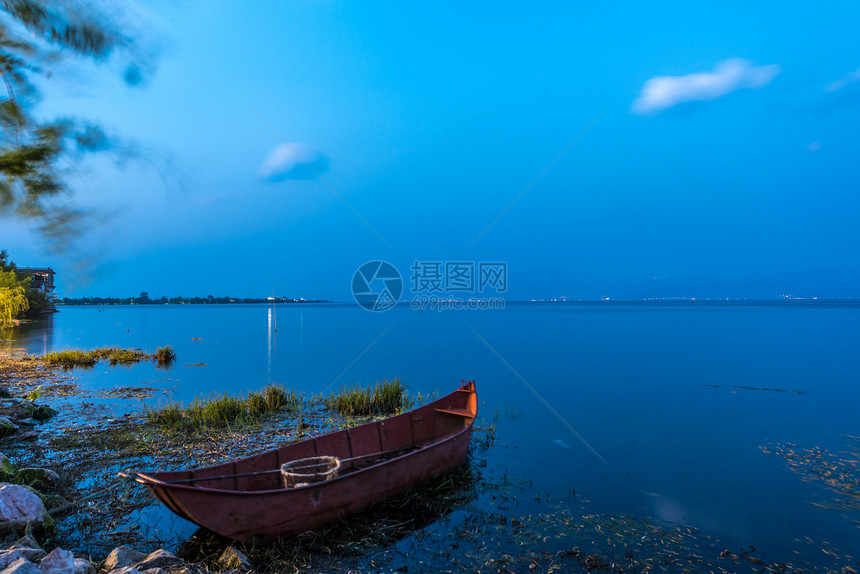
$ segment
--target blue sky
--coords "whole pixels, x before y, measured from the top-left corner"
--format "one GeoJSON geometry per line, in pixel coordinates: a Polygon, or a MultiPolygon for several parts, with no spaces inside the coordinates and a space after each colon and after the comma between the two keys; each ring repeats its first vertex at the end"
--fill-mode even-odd
{"type": "Polygon", "coordinates": [[[154,67],[141,88],[124,86],[111,63],[60,71],[43,87],[42,113],[85,116],[138,143],[148,161],[118,169],[105,159],[79,172],[75,181],[81,203],[100,206],[99,224],[81,241],[75,256],[50,254],[26,228],[4,219],[0,240],[19,264],[48,264],[58,269],[61,295],[204,295],[263,296],[271,293],[349,301],[351,274],[365,261],[384,258],[406,274],[413,260],[508,261],[509,299],[700,294],[703,284],[733,285],[727,292],[860,296],[852,279],[860,277],[858,171],[856,167],[860,121],[860,39],[855,30],[860,6],[844,1],[819,10],[801,2],[725,3],[709,7],[680,3],[466,3],[420,4],[312,2],[187,2],[178,7],[159,2],[131,12],[143,44],[159,48],[154,67]],[[322,177],[322,182],[300,164],[283,141],[290,142],[322,177]]]}

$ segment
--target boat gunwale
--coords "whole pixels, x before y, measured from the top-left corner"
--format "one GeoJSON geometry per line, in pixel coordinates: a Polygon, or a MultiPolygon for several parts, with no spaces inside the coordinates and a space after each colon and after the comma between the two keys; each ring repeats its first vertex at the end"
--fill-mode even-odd
{"type": "MultiPolygon", "coordinates": [[[[456,439],[468,431],[472,430],[477,414],[477,404],[471,420],[463,428],[455,433],[433,442],[420,446],[399,456],[344,474],[323,482],[313,483],[302,486],[264,490],[250,490],[218,489],[202,486],[172,483],[155,478],[144,472],[135,473],[135,481],[148,487],[170,490],[177,490],[212,493],[229,493],[233,495],[253,496],[266,494],[300,492],[330,484],[334,484],[338,481],[358,476],[367,471],[371,471],[389,464],[404,460],[411,456],[419,454],[456,439]]],[[[411,413],[431,406],[435,403],[447,398],[449,395],[421,407],[401,413],[401,415],[411,413]]],[[[359,427],[353,427],[335,431],[304,440],[312,440],[359,427]]],[[[157,471],[158,473],[192,471],[196,469],[183,469],[178,471],[157,471]]],[[[462,387],[456,390],[452,394],[462,391],[477,394],[462,387]]],[[[258,454],[263,454],[284,448],[280,447],[258,454]]],[[[378,420],[362,424],[374,424],[382,421],[378,420]]],[[[289,446],[305,441],[299,441],[283,446],[289,446]]],[[[259,455],[252,455],[249,459],[259,455]]]]}

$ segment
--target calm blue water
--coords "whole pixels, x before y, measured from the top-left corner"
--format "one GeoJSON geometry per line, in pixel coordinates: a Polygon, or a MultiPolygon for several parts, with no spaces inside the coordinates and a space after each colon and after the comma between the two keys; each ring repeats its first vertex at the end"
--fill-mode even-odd
{"type": "Polygon", "coordinates": [[[446,393],[464,379],[476,379],[483,416],[502,413],[499,423],[499,445],[487,454],[490,469],[533,481],[535,493],[566,494],[572,487],[599,512],[651,517],[698,528],[732,547],[753,544],[774,559],[792,559],[793,540],[807,536],[832,543],[848,554],[860,555],[858,512],[828,510],[814,505],[833,496],[816,483],[802,481],[778,455],[762,453],[760,446],[789,442],[804,447],[820,446],[834,452],[849,449],[847,435],[860,436],[860,312],[859,308],[580,306],[509,305],[504,311],[421,313],[404,307],[373,315],[356,306],[278,306],[275,317],[267,306],[63,307],[49,325],[28,326],[8,345],[34,352],[113,345],[150,349],[169,344],[178,352],[177,365],[168,371],[146,364],[125,368],[98,367],[81,375],[81,383],[96,388],[146,384],[172,391],[171,397],[184,401],[215,391],[245,392],[273,382],[314,394],[344,385],[400,376],[413,391],[446,393]],[[734,387],[784,389],[792,392],[738,389],[734,387]]]}

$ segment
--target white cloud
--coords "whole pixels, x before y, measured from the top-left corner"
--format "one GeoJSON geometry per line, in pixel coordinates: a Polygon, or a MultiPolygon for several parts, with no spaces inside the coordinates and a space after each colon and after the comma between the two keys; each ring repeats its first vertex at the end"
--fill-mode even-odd
{"type": "Polygon", "coordinates": [[[860,67],[844,77],[829,84],[824,87],[825,92],[833,92],[841,89],[850,84],[860,81],[860,67]]]}
{"type": "Polygon", "coordinates": [[[316,148],[307,144],[295,142],[287,144],[282,144],[272,149],[261,165],[259,171],[260,176],[270,181],[281,181],[289,179],[300,180],[312,179],[328,171],[328,159],[316,148]]]}
{"type": "Polygon", "coordinates": [[[661,111],[685,102],[715,100],[741,88],[758,89],[770,83],[780,72],[779,65],[755,66],[750,62],[742,59],[729,59],[717,63],[712,72],[695,73],[682,76],[659,76],[649,79],[642,88],[639,98],[633,103],[632,112],[639,114],[649,114],[661,111]]]}

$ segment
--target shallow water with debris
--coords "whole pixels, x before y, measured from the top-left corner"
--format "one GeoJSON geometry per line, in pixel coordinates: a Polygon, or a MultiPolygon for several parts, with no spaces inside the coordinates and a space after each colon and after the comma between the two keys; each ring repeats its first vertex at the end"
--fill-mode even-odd
{"type": "MultiPolygon", "coordinates": [[[[214,392],[242,393],[275,382],[308,394],[326,392],[344,385],[400,376],[414,392],[446,392],[462,379],[477,379],[483,420],[494,427],[494,441],[475,455],[466,495],[446,493],[442,502],[420,503],[445,509],[420,522],[398,526],[399,516],[377,512],[365,518],[387,527],[374,534],[317,533],[284,550],[316,564],[373,569],[415,568],[465,570],[474,563],[489,571],[596,569],[672,571],[860,570],[860,449],[856,407],[860,400],[858,307],[739,306],[735,307],[573,306],[509,305],[505,311],[431,314],[398,308],[375,315],[353,306],[204,306],[64,308],[49,323],[29,325],[3,346],[32,352],[114,345],[152,350],[169,343],[179,359],[169,371],[147,364],[72,372],[87,395],[56,398],[58,407],[87,404],[95,417],[118,418],[173,399],[185,401],[214,392]]],[[[190,539],[195,527],[149,506],[139,522],[157,525],[158,534],[178,545],[190,539]]],[[[135,539],[142,525],[116,525],[116,540],[135,539]]],[[[190,453],[164,448],[174,467],[184,466],[190,453]]]]}

